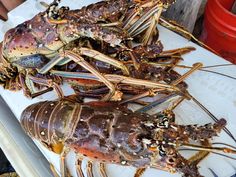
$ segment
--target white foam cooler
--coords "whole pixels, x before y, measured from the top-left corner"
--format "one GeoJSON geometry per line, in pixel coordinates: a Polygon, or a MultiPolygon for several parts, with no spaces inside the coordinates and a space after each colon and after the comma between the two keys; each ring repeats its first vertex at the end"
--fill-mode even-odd
{"type": "MultiPolygon", "coordinates": [[[[53,164],[58,172],[59,170],[59,156],[50,152],[36,141],[32,141],[25,134],[20,127],[18,120],[20,119],[21,112],[29,105],[33,103],[48,99],[51,100],[56,98],[55,92],[51,92],[37,98],[31,100],[24,97],[22,91],[15,93],[5,90],[0,86],[0,93],[3,99],[0,99],[0,146],[18,173],[22,177],[48,177],[52,176],[49,166],[49,162],[53,164]]],[[[197,71],[185,80],[189,86],[189,92],[195,97],[218,118],[224,117],[228,122],[227,128],[236,136],[236,80],[211,73],[197,71]]],[[[197,50],[185,55],[181,64],[192,66],[192,63],[201,62],[206,66],[230,63],[223,59],[191,42],[169,30],[159,26],[160,34],[160,40],[163,42],[165,50],[188,46],[196,47],[197,50]]],[[[201,173],[207,177],[212,177],[216,175],[220,177],[228,177],[234,175],[236,171],[236,161],[225,158],[217,155],[211,154],[199,164],[201,173]]],[[[24,3],[9,13],[9,21],[0,23],[0,37],[2,41],[5,31],[26,20],[31,18],[40,11],[45,9],[39,4],[40,0],[29,0],[24,3]]],[[[201,110],[196,104],[191,101],[184,101],[181,105],[177,107],[175,111],[176,115],[176,122],[184,124],[204,124],[209,122],[213,122],[208,115],[201,110]]],[[[122,167],[118,165],[107,165],[108,175],[112,177],[131,176],[135,173],[135,168],[131,167],[122,167]]],[[[68,5],[72,8],[78,8],[96,1],[88,0],[63,0],[63,5],[68,5]]],[[[172,174],[158,170],[152,169],[148,169],[143,176],[147,177],[162,176],[160,177],[177,176],[181,176],[178,174],[172,174]]],[[[226,67],[211,68],[211,70],[223,73],[231,76],[236,77],[236,66],[228,66],[226,67]]],[[[74,168],[75,154],[71,152],[67,159],[67,163],[73,175],[76,176],[75,167],[74,168]]],[[[219,137],[214,138],[214,141],[219,141],[235,145],[235,144],[223,131],[219,137]]],[[[74,92],[65,84],[63,88],[66,95],[74,92]]],[[[187,69],[177,69],[181,73],[187,72],[187,69]]],[[[98,176],[97,167],[94,168],[95,176],[98,176]]],[[[85,170],[86,162],[83,162],[83,170],[85,170]]]]}

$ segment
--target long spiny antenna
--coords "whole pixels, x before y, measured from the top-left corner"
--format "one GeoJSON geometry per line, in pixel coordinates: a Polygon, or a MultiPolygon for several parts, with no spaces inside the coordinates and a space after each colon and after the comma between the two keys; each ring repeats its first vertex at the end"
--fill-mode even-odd
{"type": "MultiPolygon", "coordinates": [[[[210,153],[214,154],[228,158],[234,160],[236,160],[236,158],[234,157],[229,156],[224,154],[222,154],[218,152],[212,152],[210,153]]],[[[180,148],[182,149],[179,149],[179,151],[201,151],[196,149],[180,148]]]]}
{"type": "Polygon", "coordinates": [[[236,149],[236,147],[225,143],[218,142],[215,142],[211,144],[214,145],[222,145],[227,146],[231,148],[236,149]]]}
{"type": "Polygon", "coordinates": [[[204,68],[213,68],[218,67],[231,66],[236,66],[235,64],[229,63],[227,64],[221,64],[208,66],[201,67],[204,68]]]}
{"type": "MultiPolygon", "coordinates": [[[[209,70],[206,69],[209,68],[213,68],[222,67],[229,66],[233,66],[236,64],[222,64],[218,65],[206,66],[199,69],[197,70],[199,71],[211,73],[219,75],[232,79],[236,80],[236,77],[231,76],[226,74],[215,71],[209,70]]],[[[172,64],[166,63],[159,63],[149,62],[149,64],[157,66],[172,66],[172,64]]],[[[191,69],[192,67],[193,66],[188,66],[176,64],[175,67],[182,68],[187,68],[191,69]]]]}
{"type": "MultiPolygon", "coordinates": [[[[194,102],[205,112],[206,112],[216,123],[219,119],[216,117],[204,106],[194,97],[191,95],[190,94],[192,101],[193,99],[193,103],[194,102]]],[[[236,140],[232,133],[225,127],[223,129],[226,133],[227,134],[236,142],[236,140]]]]}
{"type": "Polygon", "coordinates": [[[183,147],[185,147],[189,149],[200,150],[212,152],[216,152],[220,153],[221,152],[227,153],[236,154],[236,149],[231,148],[227,147],[211,147],[198,145],[190,144],[185,143],[185,144],[180,145],[183,147]]]}
{"type": "Polygon", "coordinates": [[[141,112],[139,113],[146,112],[159,105],[167,101],[168,100],[177,96],[180,96],[178,95],[174,93],[175,94],[171,94],[161,98],[153,102],[152,102],[149,104],[135,111],[136,112],[141,112]]]}

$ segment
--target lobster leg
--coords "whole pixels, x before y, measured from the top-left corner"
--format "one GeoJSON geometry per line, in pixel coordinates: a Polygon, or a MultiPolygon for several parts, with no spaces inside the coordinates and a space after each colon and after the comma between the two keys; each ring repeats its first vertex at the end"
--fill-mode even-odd
{"type": "Polygon", "coordinates": [[[106,172],[105,165],[104,163],[99,163],[99,167],[100,173],[102,177],[108,177],[106,172]]]}
{"type": "Polygon", "coordinates": [[[82,160],[82,158],[77,158],[76,171],[78,177],[84,177],[84,174],[81,167],[82,163],[83,158],[82,160]]]}
{"type": "Polygon", "coordinates": [[[121,93],[118,91],[116,91],[115,86],[99,72],[94,68],[79,55],[73,52],[69,51],[67,51],[66,54],[69,58],[86,69],[99,78],[99,80],[103,82],[110,90],[110,92],[102,99],[105,100],[120,100],[121,98],[122,93],[121,93]]]}
{"type": "MultiPolygon", "coordinates": [[[[77,54],[78,52],[80,55],[84,55],[90,57],[99,61],[100,61],[104,62],[121,69],[124,75],[129,75],[129,71],[127,67],[121,62],[116,60],[117,59],[112,58],[97,51],[89,48],[81,47],[83,48],[75,49],[77,54]]],[[[57,56],[48,63],[42,68],[39,71],[39,73],[44,74],[46,73],[56,65],[60,63],[61,63],[61,61],[65,60],[66,56],[71,54],[71,52],[67,50],[65,53],[58,56],[57,56]]],[[[67,59],[66,62],[68,62],[71,60],[67,59]]],[[[74,51],[73,54],[75,54],[74,51]]],[[[70,56],[69,58],[71,59],[70,56]]]]}
{"type": "MultiPolygon", "coordinates": [[[[127,28],[128,33],[132,36],[132,35],[142,24],[156,13],[158,12],[158,6],[154,6],[153,8],[148,11],[143,15],[130,27],[129,28],[128,30],[127,28]]],[[[138,14],[133,14],[136,15],[138,14]]]]}
{"type": "Polygon", "coordinates": [[[26,77],[25,76],[23,73],[20,73],[19,76],[20,83],[23,90],[24,95],[31,98],[34,98],[41,95],[53,90],[52,88],[48,88],[44,90],[34,93],[31,93],[30,89],[28,87],[25,82],[26,77]]]}
{"type": "Polygon", "coordinates": [[[135,173],[134,177],[141,177],[144,173],[146,170],[146,168],[138,168],[135,173]]]}
{"type": "MultiPolygon", "coordinates": [[[[204,159],[207,155],[209,155],[210,152],[206,151],[201,151],[197,153],[188,159],[191,163],[197,164],[201,162],[200,161],[204,159]]],[[[201,144],[207,146],[211,146],[210,142],[207,140],[203,140],[205,141],[201,142],[201,144]]]]}
{"type": "Polygon", "coordinates": [[[179,48],[171,50],[167,50],[160,53],[160,56],[164,57],[165,56],[181,55],[183,55],[192,51],[193,51],[197,49],[191,46],[186,46],[188,47],[179,48]]]}
{"type": "Polygon", "coordinates": [[[146,46],[146,44],[150,43],[153,38],[153,36],[157,34],[157,25],[159,21],[159,19],[163,10],[163,8],[161,5],[157,13],[156,12],[152,18],[151,23],[148,29],[145,34],[143,40],[143,42],[146,46]]]}
{"type": "Polygon", "coordinates": [[[70,149],[65,148],[67,149],[64,149],[60,156],[60,166],[61,176],[64,177],[72,177],[67,168],[65,162],[66,155],[68,154],[69,150],[70,149]]]}
{"type": "Polygon", "coordinates": [[[56,83],[50,79],[47,79],[39,78],[29,75],[29,77],[28,75],[29,79],[33,81],[33,82],[38,84],[47,86],[53,88],[56,92],[59,98],[63,98],[64,96],[63,92],[60,86],[56,83]]]}
{"type": "MultiPolygon", "coordinates": [[[[42,74],[45,74],[56,65],[63,61],[65,58],[64,56],[59,55],[55,56],[52,60],[51,58],[50,62],[48,62],[45,66],[41,68],[38,72],[42,74]]],[[[70,60],[67,60],[68,63],[70,60]]]]}
{"type": "Polygon", "coordinates": [[[90,161],[88,161],[87,166],[87,176],[90,177],[94,177],[93,172],[93,163],[90,161]]]}
{"type": "MultiPolygon", "coordinates": [[[[78,51],[81,55],[84,55],[95,59],[112,65],[116,67],[121,69],[124,75],[129,75],[129,71],[127,67],[121,62],[116,60],[95,50],[87,48],[79,48],[78,51]]],[[[66,51],[65,53],[67,53],[66,51]]]]}
{"type": "MultiPolygon", "coordinates": [[[[178,87],[167,84],[166,84],[145,80],[133,78],[120,75],[110,74],[105,74],[104,76],[108,81],[113,82],[118,84],[119,83],[137,86],[143,86],[147,88],[157,88],[168,91],[173,92],[173,91],[180,92],[181,92],[178,87]]],[[[58,76],[69,78],[74,78],[87,79],[99,81],[99,78],[89,73],[73,72],[65,72],[61,71],[51,70],[50,72],[58,76]]]]}
{"type": "MultiPolygon", "coordinates": [[[[122,102],[122,104],[128,102],[138,99],[139,99],[149,96],[154,96],[159,92],[163,90],[159,89],[150,89],[150,90],[135,96],[129,99],[122,102]]],[[[175,85],[177,85],[185,79],[191,74],[195,71],[201,68],[202,67],[202,63],[196,63],[192,66],[194,67],[178,79],[171,83],[171,85],[177,86],[175,85]]]]}
{"type": "Polygon", "coordinates": [[[54,177],[59,177],[59,176],[56,171],[54,165],[50,163],[50,168],[52,172],[54,177]]]}
{"type": "Polygon", "coordinates": [[[23,90],[24,95],[28,97],[31,97],[31,93],[25,82],[25,75],[23,73],[19,73],[19,79],[21,86],[23,90]]]}

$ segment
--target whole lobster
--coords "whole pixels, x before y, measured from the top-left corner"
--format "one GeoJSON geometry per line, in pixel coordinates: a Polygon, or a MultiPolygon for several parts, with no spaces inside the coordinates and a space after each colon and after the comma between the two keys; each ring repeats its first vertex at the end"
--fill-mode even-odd
{"type": "MultiPolygon", "coordinates": [[[[95,75],[110,89],[110,93],[107,98],[109,98],[117,92],[115,86],[85,60],[82,56],[87,56],[112,65],[122,70],[123,75],[129,75],[129,71],[123,63],[96,51],[86,48],[76,48],[76,52],[71,49],[73,41],[86,37],[101,41],[109,44],[112,46],[119,46],[126,49],[128,48],[124,46],[125,40],[129,40],[129,34],[128,36],[122,31],[117,30],[112,23],[123,16],[129,14],[128,12],[135,10],[137,6],[143,9],[147,9],[155,7],[159,5],[167,6],[174,1],[158,1],[152,3],[148,1],[127,1],[123,0],[117,1],[112,0],[110,1],[103,1],[78,10],[70,10],[64,7],[58,9],[56,1],[50,5],[46,11],[38,14],[34,18],[19,25],[13,29],[9,30],[5,35],[1,48],[1,52],[0,81],[10,88],[16,89],[22,87],[25,94],[30,97],[35,97],[31,94],[35,83],[55,88],[60,96],[62,96],[62,92],[58,86],[61,82],[60,80],[56,82],[48,79],[47,72],[56,65],[62,65],[67,63],[71,60],[80,65],[87,70],[95,75]],[[14,80],[20,82],[20,84],[14,83],[14,80]],[[8,84],[13,82],[13,86],[8,84]],[[40,77],[35,77],[36,75],[40,75],[40,77]],[[18,78],[14,78],[17,74],[18,78]],[[111,26],[108,22],[112,24],[111,26]]],[[[40,92],[44,93],[45,91],[40,92]]]]}
{"type": "Polygon", "coordinates": [[[208,124],[203,126],[191,125],[178,125],[173,122],[174,118],[174,113],[169,109],[154,115],[132,111],[125,106],[121,106],[114,102],[99,102],[79,103],[71,96],[61,100],[40,102],[29,106],[23,112],[21,116],[21,124],[29,136],[38,140],[48,148],[57,154],[61,154],[63,167],[61,168],[62,176],[66,175],[64,158],[69,150],[74,150],[78,156],[77,169],[78,175],[83,176],[83,172],[81,169],[81,158],[87,157],[91,160],[88,165],[88,177],[92,176],[92,161],[97,161],[101,163],[101,173],[103,177],[106,176],[104,163],[113,163],[128,166],[133,166],[138,168],[135,176],[141,176],[145,168],[151,167],[172,172],[177,172],[186,177],[201,177],[198,171],[197,164],[201,159],[196,159],[193,161],[185,159],[178,151],[179,147],[209,151],[221,151],[235,153],[235,151],[228,148],[214,148],[209,146],[191,145],[189,140],[193,140],[200,143],[208,140],[217,135],[226,126],[226,121],[222,118],[214,124],[208,124]]]}

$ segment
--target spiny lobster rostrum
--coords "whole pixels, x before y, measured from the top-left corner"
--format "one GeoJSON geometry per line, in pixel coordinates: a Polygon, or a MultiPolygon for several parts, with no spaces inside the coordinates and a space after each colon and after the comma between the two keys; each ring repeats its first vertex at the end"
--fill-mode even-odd
{"type": "MultiPolygon", "coordinates": [[[[118,105],[116,102],[91,102],[82,104],[72,100],[71,96],[61,100],[40,102],[27,107],[21,115],[21,123],[26,132],[33,138],[37,139],[53,152],[60,154],[64,158],[69,149],[75,151],[78,156],[77,171],[78,175],[84,176],[81,167],[81,158],[87,157],[92,161],[97,161],[101,163],[101,173],[106,176],[104,163],[110,163],[119,164],[127,166],[133,166],[138,168],[136,175],[139,176],[143,173],[143,169],[149,167],[165,170],[171,172],[178,172],[182,174],[186,177],[201,177],[196,166],[200,159],[196,159],[193,161],[185,159],[177,150],[181,147],[209,151],[215,150],[234,153],[235,151],[228,148],[215,148],[208,146],[194,145],[190,143],[190,139],[200,143],[206,141],[217,135],[226,126],[226,121],[222,118],[214,124],[208,124],[203,126],[191,125],[178,125],[173,122],[174,118],[174,113],[169,109],[154,115],[132,111],[126,107],[118,105]]],[[[88,169],[88,173],[90,177],[92,176],[92,162],[89,162],[88,169]]],[[[63,165],[61,171],[66,172],[63,165]]]]}

